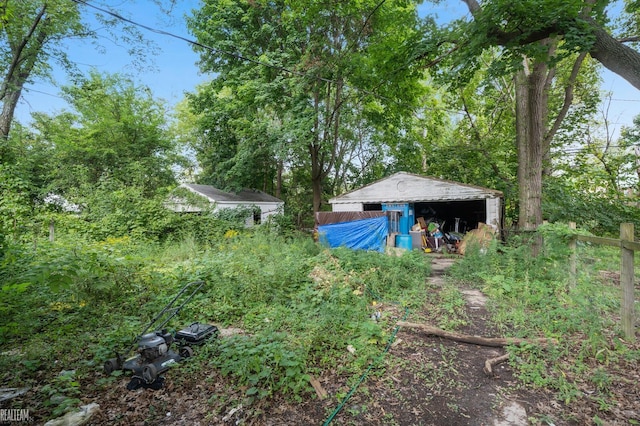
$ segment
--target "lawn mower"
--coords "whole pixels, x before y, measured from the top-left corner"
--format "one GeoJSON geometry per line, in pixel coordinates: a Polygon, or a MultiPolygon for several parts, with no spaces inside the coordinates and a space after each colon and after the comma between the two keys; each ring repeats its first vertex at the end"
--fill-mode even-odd
{"type": "Polygon", "coordinates": [[[107,360],[104,365],[104,370],[107,375],[117,370],[121,370],[132,373],[132,379],[128,386],[129,389],[135,389],[141,386],[152,387],[159,387],[163,383],[159,379],[161,374],[180,361],[193,355],[192,346],[203,344],[211,338],[217,337],[219,333],[217,327],[208,324],[194,323],[174,334],[167,331],[164,327],[194,296],[204,284],[204,281],[194,281],[185,285],[178,293],[136,338],[134,343],[124,354],[116,353],[116,357],[107,360]],[[175,344],[177,352],[171,348],[175,344]],[[131,353],[135,353],[126,359],[131,353]]]}

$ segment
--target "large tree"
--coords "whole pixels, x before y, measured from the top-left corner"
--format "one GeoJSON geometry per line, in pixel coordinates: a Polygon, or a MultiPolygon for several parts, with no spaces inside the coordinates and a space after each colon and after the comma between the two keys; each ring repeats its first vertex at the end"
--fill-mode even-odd
{"type": "MultiPolygon", "coordinates": [[[[101,36],[110,38],[117,43],[123,40],[130,49],[128,53],[132,58],[132,62],[147,63],[149,50],[148,45],[134,26],[117,26],[121,22],[97,9],[84,7],[85,2],[81,0],[4,0],[0,6],[0,100],[1,104],[0,119],[0,144],[8,137],[17,104],[22,94],[25,85],[38,79],[51,79],[51,71],[55,66],[60,67],[71,75],[77,75],[75,65],[70,61],[67,52],[69,42],[81,40],[95,43],[99,51],[101,46],[97,43],[98,33],[86,23],[91,16],[100,26],[101,36]],[[136,48],[144,45],[146,48],[136,48]]],[[[0,159],[4,149],[0,145],[0,159]]]]}
{"type": "Polygon", "coordinates": [[[55,52],[56,44],[60,38],[85,35],[89,32],[80,22],[80,16],[77,5],[65,0],[58,1],[10,1],[5,3],[11,7],[8,14],[2,16],[2,21],[0,44],[3,52],[0,57],[3,71],[2,80],[0,84],[0,99],[2,103],[2,110],[0,114],[0,137],[7,139],[15,109],[25,84],[32,78],[46,74],[48,62],[52,56],[61,52],[55,52]]]}
{"type": "MultiPolygon", "coordinates": [[[[525,0],[517,3],[501,0],[485,1],[482,5],[475,0],[463,0],[467,5],[474,18],[475,36],[484,35],[481,39],[473,41],[478,45],[499,45],[504,47],[509,56],[513,58],[536,51],[544,54],[545,48],[540,47],[539,42],[559,37],[569,50],[585,52],[610,70],[622,77],[640,90],[640,53],[625,44],[629,42],[639,42],[638,34],[617,38],[611,33],[606,8],[616,2],[609,0],[558,0],[541,3],[534,0],[525,0]]],[[[636,1],[626,0],[626,10],[631,16],[626,22],[637,22],[639,9],[636,1]]],[[[628,24],[626,30],[634,30],[633,24],[628,24]]]]}
{"type": "Polygon", "coordinates": [[[300,176],[296,171],[307,170],[302,177],[312,191],[313,211],[319,210],[328,184],[337,187],[354,163],[345,160],[358,157],[362,165],[370,161],[366,151],[375,151],[384,137],[372,137],[367,126],[380,130],[379,135],[399,135],[410,126],[418,97],[423,89],[419,83],[420,73],[408,64],[409,50],[416,43],[420,33],[414,4],[401,1],[335,1],[331,2],[246,0],[235,2],[206,1],[189,22],[190,27],[204,47],[200,47],[202,72],[217,73],[208,87],[202,88],[192,101],[205,126],[211,149],[200,158],[208,174],[202,177],[225,187],[250,182],[246,177],[267,172],[276,178],[286,166],[293,176],[300,176]]]}
{"type": "Polygon", "coordinates": [[[37,133],[35,137],[37,143],[49,150],[44,188],[55,193],[67,196],[75,195],[84,188],[89,192],[105,180],[117,181],[123,185],[141,188],[143,194],[152,195],[159,189],[175,183],[172,168],[179,159],[175,152],[175,144],[167,132],[167,111],[162,103],[153,99],[147,88],[138,86],[121,75],[107,75],[91,72],[89,76],[76,79],[73,85],[63,87],[64,96],[73,110],[52,116],[41,113],[35,114],[33,126],[37,133]]]}
{"type": "MultiPolygon", "coordinates": [[[[432,63],[441,62],[445,56],[456,58],[447,63],[453,63],[460,81],[466,82],[479,66],[482,52],[495,47],[500,47],[501,57],[490,64],[494,75],[510,75],[515,77],[516,109],[516,128],[518,150],[519,224],[525,230],[535,229],[542,221],[542,183],[552,142],[573,102],[575,86],[583,63],[592,58],[640,88],[640,53],[625,45],[623,41],[638,41],[635,37],[616,38],[612,35],[605,9],[613,2],[600,0],[556,0],[544,2],[525,0],[517,2],[494,0],[479,2],[475,0],[463,0],[471,13],[471,19],[463,19],[451,26],[452,30],[439,34],[436,41],[429,44],[432,50],[426,55],[432,63]],[[569,62],[572,69],[570,78],[566,80],[562,106],[555,115],[550,113],[550,92],[556,78],[558,63],[569,62]]],[[[637,2],[628,2],[627,11],[637,16],[637,2]]],[[[628,20],[627,32],[634,28],[634,20],[628,20]]]]}

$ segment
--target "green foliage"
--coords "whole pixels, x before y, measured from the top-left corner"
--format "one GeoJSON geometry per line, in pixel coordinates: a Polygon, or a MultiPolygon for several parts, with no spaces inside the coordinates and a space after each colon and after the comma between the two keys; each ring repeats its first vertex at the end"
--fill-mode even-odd
{"type": "Polygon", "coordinates": [[[166,131],[167,115],[163,103],[153,99],[148,91],[119,75],[104,75],[93,72],[87,77],[78,78],[74,85],[63,88],[66,99],[74,110],[51,117],[43,114],[36,114],[34,126],[38,132],[37,139],[40,144],[50,146],[51,156],[47,160],[48,169],[47,184],[51,191],[67,197],[87,195],[103,181],[114,181],[126,186],[135,186],[142,189],[144,196],[152,195],[159,189],[175,183],[171,167],[180,160],[175,151],[175,144],[166,131]]]}
{"type": "Polygon", "coordinates": [[[55,406],[52,415],[59,416],[73,409],[81,403],[80,397],[81,393],[80,384],[76,377],[76,371],[72,370],[64,370],[57,376],[54,379],[51,383],[44,385],[40,391],[49,397],[48,403],[55,406]]]}
{"type": "MultiPolygon", "coordinates": [[[[635,198],[631,197],[624,199],[607,195],[590,189],[592,187],[580,181],[576,182],[567,178],[562,180],[558,179],[549,179],[545,184],[543,204],[543,210],[547,219],[553,222],[567,222],[572,221],[577,223],[579,227],[587,230],[597,235],[618,235],[620,223],[628,222],[637,223],[640,219],[640,208],[637,207],[635,198]]],[[[588,176],[582,174],[583,178],[588,176]]]]}
{"type": "Polygon", "coordinates": [[[108,239],[102,242],[94,243],[79,243],[49,247],[44,247],[30,265],[25,275],[22,279],[40,286],[47,286],[54,292],[69,290],[81,297],[89,297],[94,300],[100,299],[113,300],[123,289],[130,288],[136,279],[137,265],[131,257],[135,248],[128,236],[118,239],[108,239]]]}
{"type": "MultiPolygon", "coordinates": [[[[516,5],[508,1],[494,0],[481,3],[481,10],[473,10],[473,20],[461,20],[443,29],[435,29],[431,43],[426,44],[429,59],[439,56],[451,48],[451,44],[442,42],[442,40],[464,46],[448,56],[444,65],[454,65],[455,72],[448,80],[454,80],[457,85],[461,86],[470,79],[475,71],[485,65],[481,53],[496,46],[501,46],[503,53],[490,64],[491,73],[497,76],[511,75],[522,68],[522,57],[528,57],[540,62],[548,62],[552,43],[540,43],[540,32],[549,37],[560,34],[563,38],[563,46],[555,51],[550,65],[554,64],[578,51],[588,50],[593,42],[592,30],[581,16],[585,7],[582,1],[566,1],[552,0],[541,2],[532,0],[520,2],[516,5]]],[[[604,22],[603,7],[607,2],[599,2],[598,6],[589,8],[589,17],[598,22],[604,22]]]]}
{"type": "Polygon", "coordinates": [[[229,229],[241,229],[247,226],[247,222],[250,218],[252,220],[255,213],[260,211],[258,207],[254,206],[254,207],[239,206],[235,208],[225,209],[221,209],[213,213],[214,218],[220,221],[228,223],[229,229]]]}
{"type": "MultiPolygon", "coordinates": [[[[149,55],[149,43],[145,41],[137,27],[127,24],[113,31],[122,22],[98,13],[93,16],[89,10],[66,0],[43,0],[25,1],[8,0],[3,2],[0,11],[0,43],[4,48],[4,54],[0,56],[0,69],[2,69],[2,108],[5,112],[0,120],[1,138],[6,138],[10,133],[15,109],[26,83],[40,79],[46,80],[53,79],[52,72],[54,62],[69,76],[78,76],[78,66],[68,57],[69,47],[66,43],[70,40],[82,40],[93,45],[99,52],[104,48],[97,42],[99,33],[93,30],[96,21],[100,22],[102,34],[107,34],[109,41],[116,44],[122,42],[130,47],[128,54],[137,68],[141,68],[147,64],[149,55]],[[83,19],[90,20],[91,25],[87,26],[83,19]]],[[[0,159],[4,159],[0,147],[0,159]]]]}
{"type": "Polygon", "coordinates": [[[66,53],[60,49],[60,40],[69,37],[90,33],[81,23],[79,10],[77,5],[57,0],[50,3],[35,1],[26,2],[18,1],[10,1],[4,2],[5,7],[11,12],[11,19],[3,19],[0,28],[0,43],[4,46],[6,53],[0,57],[0,69],[4,70],[2,74],[2,100],[3,110],[11,112],[2,117],[2,139],[7,138],[11,123],[4,121],[12,118],[22,88],[26,82],[33,78],[38,77],[49,76],[50,69],[46,63],[54,58],[68,64],[66,53]],[[17,92],[18,96],[13,95],[17,92]]]}
{"type": "Polygon", "coordinates": [[[385,144],[394,152],[401,138],[404,146],[416,146],[406,135],[414,125],[438,122],[430,112],[420,123],[411,118],[425,99],[420,96],[426,92],[420,81],[422,72],[410,63],[411,44],[421,36],[414,4],[401,1],[378,2],[367,0],[362,2],[342,2],[330,5],[313,2],[264,1],[235,3],[207,1],[187,21],[200,43],[222,51],[234,51],[233,55],[212,55],[210,50],[197,48],[201,55],[201,70],[216,76],[189,98],[202,137],[195,140],[193,148],[202,167],[201,181],[226,189],[254,187],[274,192],[278,175],[283,177],[281,191],[288,205],[308,214],[310,205],[303,200],[312,193],[313,207],[318,209],[327,195],[332,195],[385,160],[385,144]]]}
{"type": "MultiPolygon", "coordinates": [[[[441,138],[434,138],[432,134],[427,135],[429,142],[421,153],[427,161],[429,174],[465,183],[498,189],[504,192],[509,209],[506,213],[513,218],[512,200],[517,198],[517,187],[513,184],[517,179],[517,155],[514,140],[515,119],[512,102],[513,90],[512,80],[494,75],[488,67],[481,67],[469,79],[463,89],[448,92],[444,97],[446,108],[462,111],[462,117],[451,124],[452,130],[443,134],[441,138]]],[[[501,56],[499,51],[492,49],[482,54],[481,60],[487,64],[501,56]]]]}
{"type": "Polygon", "coordinates": [[[0,185],[4,196],[0,200],[0,240],[10,239],[14,241],[37,240],[51,220],[64,232],[70,230],[84,236],[99,239],[129,235],[160,241],[175,230],[184,229],[179,226],[180,219],[163,206],[167,188],[175,183],[172,167],[181,162],[174,142],[166,131],[167,115],[162,103],[152,99],[149,92],[119,75],[102,75],[94,72],[85,78],[76,78],[77,85],[65,87],[65,96],[75,111],[52,116],[34,114],[33,132],[19,126],[15,127],[9,138],[1,140],[0,155],[3,161],[0,167],[0,185]],[[77,213],[79,220],[72,215],[62,213],[77,213]]]}
{"type": "MultiPolygon", "coordinates": [[[[7,239],[19,240],[28,222],[28,218],[31,216],[29,193],[29,183],[16,172],[16,168],[0,164],[0,190],[3,194],[0,198],[0,245],[4,246],[7,239]]],[[[0,250],[1,255],[4,250],[0,250]]]]}
{"type": "Polygon", "coordinates": [[[486,252],[471,251],[449,270],[453,278],[478,285],[490,297],[493,320],[504,335],[553,337],[559,343],[545,347],[526,345],[509,348],[512,364],[519,378],[535,387],[544,387],[554,390],[558,399],[567,404],[586,396],[582,384],[589,382],[598,389],[598,394],[592,397],[602,408],[613,402],[608,392],[613,378],[604,369],[621,358],[637,356],[637,349],[622,343],[617,336],[619,332],[618,318],[620,306],[619,290],[603,281],[599,275],[603,268],[619,268],[619,258],[611,258],[611,251],[602,247],[578,244],[577,258],[584,260],[578,265],[577,285],[569,287],[569,237],[576,232],[561,224],[548,224],[540,227],[539,232],[544,242],[539,256],[532,256],[529,241],[533,236],[511,238],[506,244],[496,245],[486,252]]]}
{"type": "Polygon", "coordinates": [[[288,394],[298,395],[304,392],[308,385],[309,376],[305,373],[306,361],[300,347],[293,346],[285,333],[270,333],[256,337],[250,337],[242,335],[233,336],[222,341],[218,347],[218,353],[213,362],[223,375],[231,375],[239,380],[238,386],[247,386],[246,395],[260,398],[271,396],[277,392],[288,394]]]}
{"type": "MultiPolygon", "coordinates": [[[[333,251],[324,250],[307,236],[280,235],[275,227],[267,226],[230,232],[223,221],[217,220],[211,223],[217,237],[201,245],[189,232],[184,240],[157,244],[131,237],[111,238],[97,242],[86,239],[58,240],[54,243],[41,243],[35,251],[32,246],[10,246],[3,260],[3,285],[1,289],[0,326],[3,347],[15,354],[0,358],[0,368],[6,372],[9,365],[18,370],[9,381],[23,384],[38,381],[43,410],[48,413],[61,413],[76,403],[79,389],[77,377],[92,377],[104,360],[127,347],[149,320],[191,279],[205,279],[206,285],[182,311],[171,329],[191,320],[241,328],[245,332],[198,349],[193,361],[179,366],[194,374],[213,368],[225,375],[250,398],[267,398],[282,395],[299,399],[310,391],[308,374],[332,367],[349,374],[360,374],[384,349],[397,315],[405,308],[419,306],[424,297],[424,283],[430,267],[423,256],[416,252],[400,257],[341,249],[333,251]],[[53,374],[43,383],[39,372],[49,370],[54,360],[77,372],[73,379],[53,374]],[[379,322],[370,318],[375,309],[383,310],[379,322]],[[347,349],[348,345],[356,350],[352,355],[347,349]]],[[[104,379],[89,386],[116,386],[114,380],[104,379]]]]}
{"type": "Polygon", "coordinates": [[[437,310],[436,320],[439,327],[445,330],[455,330],[456,328],[467,324],[467,320],[465,311],[466,301],[460,291],[452,285],[447,285],[442,288],[439,294],[437,306],[433,308],[437,310]]]}

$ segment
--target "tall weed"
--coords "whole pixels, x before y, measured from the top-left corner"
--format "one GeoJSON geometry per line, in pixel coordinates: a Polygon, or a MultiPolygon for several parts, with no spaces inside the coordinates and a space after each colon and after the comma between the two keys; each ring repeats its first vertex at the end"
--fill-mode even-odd
{"type": "Polygon", "coordinates": [[[168,326],[175,329],[195,321],[242,328],[246,334],[220,340],[219,347],[201,351],[209,356],[188,367],[196,370],[213,366],[230,375],[252,397],[265,397],[277,392],[298,397],[309,390],[307,374],[326,368],[337,368],[352,372],[362,371],[383,349],[396,319],[384,316],[378,321],[371,318],[373,302],[386,303],[398,312],[421,304],[429,264],[420,253],[409,253],[401,257],[390,257],[377,253],[355,252],[344,249],[329,251],[315,244],[310,237],[287,232],[283,237],[274,227],[267,226],[256,229],[212,229],[205,241],[189,233],[173,244],[141,241],[126,237],[93,241],[80,238],[40,244],[38,249],[10,249],[1,260],[12,267],[5,270],[0,319],[1,342],[8,348],[20,348],[14,357],[0,357],[0,369],[8,370],[21,358],[24,362],[15,378],[21,385],[37,380],[34,371],[50,368],[54,360],[90,374],[117,351],[129,348],[135,337],[187,282],[202,279],[206,284],[168,326]],[[346,349],[350,346],[356,349],[354,355],[346,349]]]}
{"type": "Polygon", "coordinates": [[[633,349],[620,343],[618,319],[620,304],[620,293],[617,287],[603,283],[599,276],[603,265],[619,265],[619,260],[611,262],[611,251],[588,244],[579,244],[577,257],[582,260],[578,267],[577,283],[574,287],[569,284],[569,238],[572,232],[566,225],[554,224],[541,227],[539,233],[545,242],[536,257],[525,239],[514,238],[483,253],[476,251],[470,252],[449,270],[455,280],[475,283],[491,298],[494,322],[505,334],[523,337],[542,336],[557,338],[558,344],[545,349],[529,346],[513,347],[509,349],[514,358],[513,364],[520,378],[533,385],[552,388],[556,391],[559,399],[567,404],[584,394],[578,390],[581,383],[594,380],[606,384],[606,376],[590,378],[594,366],[602,366],[634,353],[633,349]]]}

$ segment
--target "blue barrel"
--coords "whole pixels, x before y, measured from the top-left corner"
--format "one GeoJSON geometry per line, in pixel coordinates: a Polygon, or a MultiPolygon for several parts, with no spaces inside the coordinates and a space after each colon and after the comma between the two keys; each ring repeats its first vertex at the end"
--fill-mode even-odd
{"type": "Polygon", "coordinates": [[[411,235],[398,234],[400,235],[396,235],[396,239],[395,244],[396,247],[405,249],[410,250],[412,249],[412,239],[411,235]]]}

